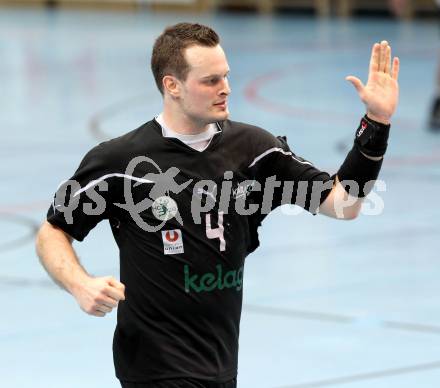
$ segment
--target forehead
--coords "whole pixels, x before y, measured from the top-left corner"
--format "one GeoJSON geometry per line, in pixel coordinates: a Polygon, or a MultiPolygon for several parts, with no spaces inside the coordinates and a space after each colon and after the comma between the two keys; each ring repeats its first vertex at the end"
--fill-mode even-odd
{"type": "Polygon", "coordinates": [[[223,74],[229,71],[229,67],[227,61],[226,56],[220,45],[212,47],[199,46],[195,45],[187,48],[184,52],[184,56],[190,68],[190,73],[195,76],[206,76],[212,74],[223,74]]]}

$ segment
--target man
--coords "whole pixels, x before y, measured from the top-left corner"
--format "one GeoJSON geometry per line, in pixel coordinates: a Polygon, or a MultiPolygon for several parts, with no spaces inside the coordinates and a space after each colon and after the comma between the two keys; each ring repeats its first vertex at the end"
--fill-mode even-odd
{"type": "Polygon", "coordinates": [[[100,318],[118,306],[118,319],[113,346],[116,374],[123,387],[196,387],[236,388],[239,324],[241,312],[244,258],[258,246],[257,228],[267,213],[283,203],[296,203],[314,214],[321,213],[335,218],[354,219],[359,212],[363,197],[368,193],[378,175],[387,143],[390,119],[397,105],[399,61],[396,57],[391,64],[391,50],[386,40],[373,46],[367,86],[354,76],[346,77],[355,86],[367,108],[367,114],[361,121],[353,148],[335,176],[331,177],[290,151],[285,138],[274,136],[260,128],[229,120],[228,97],[231,91],[228,81],[229,66],[217,35],[211,28],[197,24],[180,23],[165,30],[155,43],[151,63],[156,83],[163,97],[163,112],[139,128],[120,137],[98,145],[87,154],[72,178],[60,187],[37,238],[37,251],[44,266],[53,279],[74,296],[83,311],[100,318]],[[91,277],[80,264],[72,247],[72,239],[81,241],[95,225],[103,219],[108,219],[120,251],[120,282],[111,277],[91,277]]]}

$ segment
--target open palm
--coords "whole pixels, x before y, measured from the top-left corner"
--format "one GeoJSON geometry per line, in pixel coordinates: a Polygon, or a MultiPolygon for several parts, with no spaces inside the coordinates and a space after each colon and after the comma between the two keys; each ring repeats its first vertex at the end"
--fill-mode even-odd
{"type": "Polygon", "coordinates": [[[358,77],[350,76],[346,77],[346,80],[350,81],[354,86],[367,109],[367,114],[371,119],[388,124],[397,106],[399,91],[398,81],[399,67],[399,60],[396,56],[391,62],[391,48],[386,40],[373,45],[370,62],[369,73],[367,84],[365,86],[358,77]]]}

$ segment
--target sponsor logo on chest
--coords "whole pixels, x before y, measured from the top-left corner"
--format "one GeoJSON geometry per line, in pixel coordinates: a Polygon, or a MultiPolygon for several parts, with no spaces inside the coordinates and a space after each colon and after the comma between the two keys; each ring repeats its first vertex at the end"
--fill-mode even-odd
{"type": "Polygon", "coordinates": [[[187,293],[194,292],[198,293],[203,292],[210,292],[216,290],[230,289],[232,288],[239,292],[242,288],[243,284],[243,273],[244,267],[242,266],[238,269],[225,272],[223,266],[217,263],[215,272],[209,272],[202,274],[191,274],[189,265],[184,265],[184,274],[185,290],[187,293]]]}
{"type": "Polygon", "coordinates": [[[180,229],[173,230],[167,230],[161,231],[164,249],[164,254],[166,255],[179,254],[184,253],[184,248],[183,244],[182,233],[180,229]]]}

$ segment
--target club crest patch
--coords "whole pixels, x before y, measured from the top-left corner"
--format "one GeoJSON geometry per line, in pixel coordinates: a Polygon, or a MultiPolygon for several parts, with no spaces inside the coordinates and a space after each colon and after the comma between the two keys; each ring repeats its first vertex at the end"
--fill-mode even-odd
{"type": "Polygon", "coordinates": [[[162,221],[166,221],[172,219],[177,213],[178,208],[176,203],[171,197],[167,196],[161,196],[156,199],[153,203],[152,208],[153,215],[158,219],[162,221]]]}
{"type": "Polygon", "coordinates": [[[173,230],[167,230],[161,231],[162,235],[163,242],[164,248],[164,255],[177,254],[184,253],[183,241],[182,237],[182,233],[180,229],[173,230]]]}

